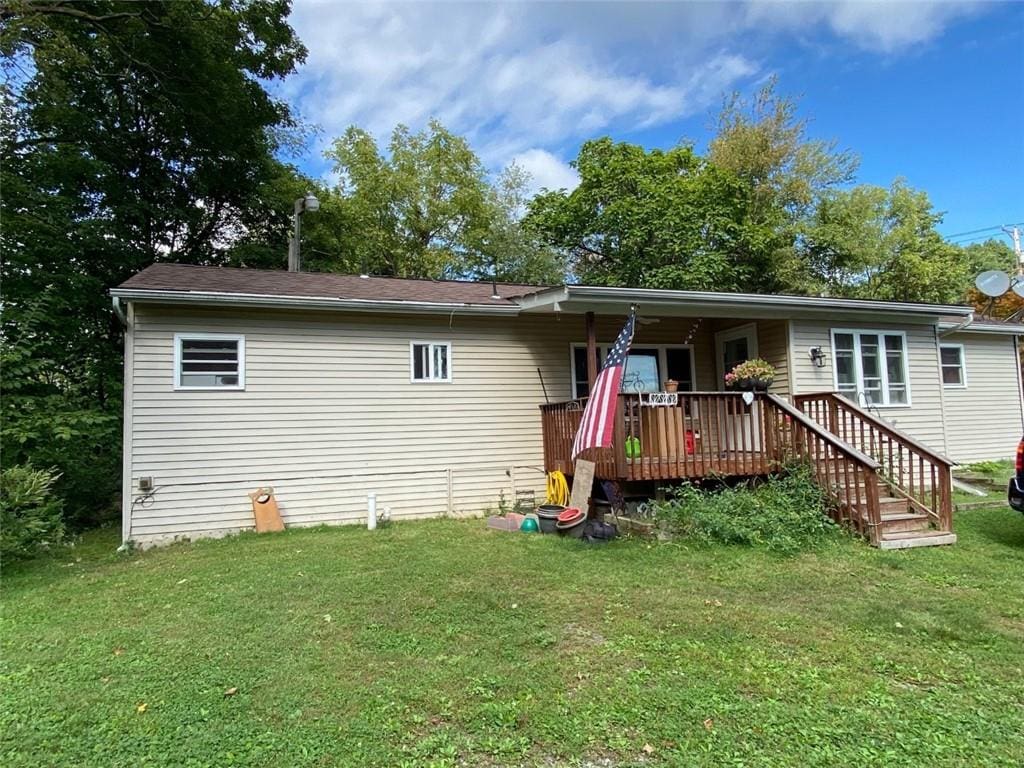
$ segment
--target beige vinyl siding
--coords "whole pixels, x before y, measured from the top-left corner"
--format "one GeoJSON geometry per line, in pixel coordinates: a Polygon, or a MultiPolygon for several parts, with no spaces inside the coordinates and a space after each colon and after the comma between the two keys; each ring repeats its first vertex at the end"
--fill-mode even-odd
{"type": "Polygon", "coordinates": [[[789,336],[788,321],[782,320],[758,320],[757,324],[758,334],[758,355],[772,365],[775,369],[775,378],[770,389],[772,393],[785,397],[789,397],[791,390],[789,368],[788,340],[789,336]]]}
{"type": "Polygon", "coordinates": [[[834,352],[832,348],[831,329],[898,331],[905,333],[911,405],[873,408],[872,412],[940,453],[947,453],[947,447],[943,424],[943,395],[940,382],[935,326],[929,325],[902,325],[840,321],[833,324],[820,321],[791,320],[791,353],[794,369],[793,394],[834,391],[834,352]],[[811,361],[809,351],[812,346],[820,346],[826,353],[825,367],[817,368],[811,361]]]}
{"type": "Polygon", "coordinates": [[[159,491],[149,500],[135,504],[129,537],[144,541],[183,535],[216,534],[252,527],[248,490],[272,484],[287,525],[351,522],[365,519],[367,492],[377,492],[379,509],[389,507],[395,519],[478,512],[497,505],[502,491],[511,499],[512,482],[542,491],[544,474],[526,465],[539,466],[542,458],[538,405],[543,399],[536,367],[547,370],[548,387],[566,386],[566,348],[556,343],[534,343],[542,333],[538,325],[497,318],[281,312],[238,312],[137,306],[133,344],[131,416],[131,488],[138,489],[138,477],[152,476],[159,491]],[[187,332],[244,334],[246,342],[246,387],[244,391],[173,391],[173,335],[187,332]],[[411,383],[409,343],[414,340],[452,342],[452,383],[411,383]]]}
{"type": "Polygon", "coordinates": [[[939,343],[962,344],[964,353],[966,388],[944,387],[946,433],[951,458],[962,463],[1002,459],[1013,456],[1024,429],[1017,365],[1017,354],[1013,337],[970,333],[961,333],[943,337],[939,343]]]}
{"type": "MultiPolygon", "coordinates": [[[[376,492],[378,509],[390,508],[393,519],[476,513],[498,506],[502,493],[511,503],[514,489],[533,489],[540,499],[544,489],[539,406],[544,400],[538,367],[552,402],[570,398],[570,347],[586,338],[582,315],[539,318],[274,311],[194,309],[137,305],[130,345],[126,420],[131,424],[126,461],[126,517],[131,515],[126,537],[147,543],[177,536],[218,535],[253,526],[248,491],[271,484],[288,526],[364,521],[367,493],[376,492]],[[246,351],[245,391],[174,391],[174,333],[244,334],[246,351]],[[451,342],[452,383],[410,382],[410,341],[451,342]],[[158,492],[132,506],[142,476],[152,476],[158,492]]],[[[635,344],[681,344],[696,320],[667,318],[637,329],[635,344]]],[[[697,387],[716,389],[712,334],[702,323],[694,332],[697,387]]],[[[599,342],[613,342],[625,318],[600,317],[597,326],[599,342]]]]}

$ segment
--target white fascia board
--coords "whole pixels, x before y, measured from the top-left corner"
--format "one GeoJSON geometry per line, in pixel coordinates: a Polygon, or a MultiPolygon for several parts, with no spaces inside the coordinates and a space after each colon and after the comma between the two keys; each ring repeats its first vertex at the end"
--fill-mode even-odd
{"type": "Polygon", "coordinates": [[[284,296],[214,292],[152,290],[114,288],[109,291],[112,297],[135,302],[208,306],[247,307],[326,310],[349,311],[430,314],[453,312],[487,315],[516,315],[521,311],[518,305],[491,306],[457,303],[348,299],[308,296],[284,296]]]}

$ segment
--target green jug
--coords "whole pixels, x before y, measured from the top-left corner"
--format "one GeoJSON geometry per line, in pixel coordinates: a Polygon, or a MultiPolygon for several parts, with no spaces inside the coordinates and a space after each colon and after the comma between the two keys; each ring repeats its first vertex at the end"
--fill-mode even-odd
{"type": "Polygon", "coordinates": [[[639,438],[635,437],[626,438],[625,445],[625,454],[627,458],[632,459],[640,458],[641,454],[641,444],[639,438]]]}

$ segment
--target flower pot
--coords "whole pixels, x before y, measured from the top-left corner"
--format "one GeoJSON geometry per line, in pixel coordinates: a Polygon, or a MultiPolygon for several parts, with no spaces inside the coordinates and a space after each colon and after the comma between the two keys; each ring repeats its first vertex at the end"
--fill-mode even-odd
{"type": "Polygon", "coordinates": [[[677,392],[678,388],[678,381],[672,379],[668,379],[663,382],[664,391],[669,393],[673,393],[677,392]]]}
{"type": "Polygon", "coordinates": [[[560,505],[546,504],[538,507],[536,512],[541,533],[556,533],[558,515],[564,511],[565,507],[560,505]]]}
{"type": "Polygon", "coordinates": [[[758,379],[745,378],[741,379],[736,379],[726,387],[731,391],[736,391],[743,392],[747,391],[756,392],[766,392],[772,382],[770,380],[758,379]]]}

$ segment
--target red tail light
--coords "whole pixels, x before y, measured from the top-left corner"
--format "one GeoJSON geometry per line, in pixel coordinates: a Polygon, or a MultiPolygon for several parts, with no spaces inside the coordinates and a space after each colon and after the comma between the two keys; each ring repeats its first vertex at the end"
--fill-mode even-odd
{"type": "Polygon", "coordinates": [[[1016,456],[1016,463],[1015,467],[1018,474],[1024,471],[1024,439],[1018,445],[1016,456]]]}

